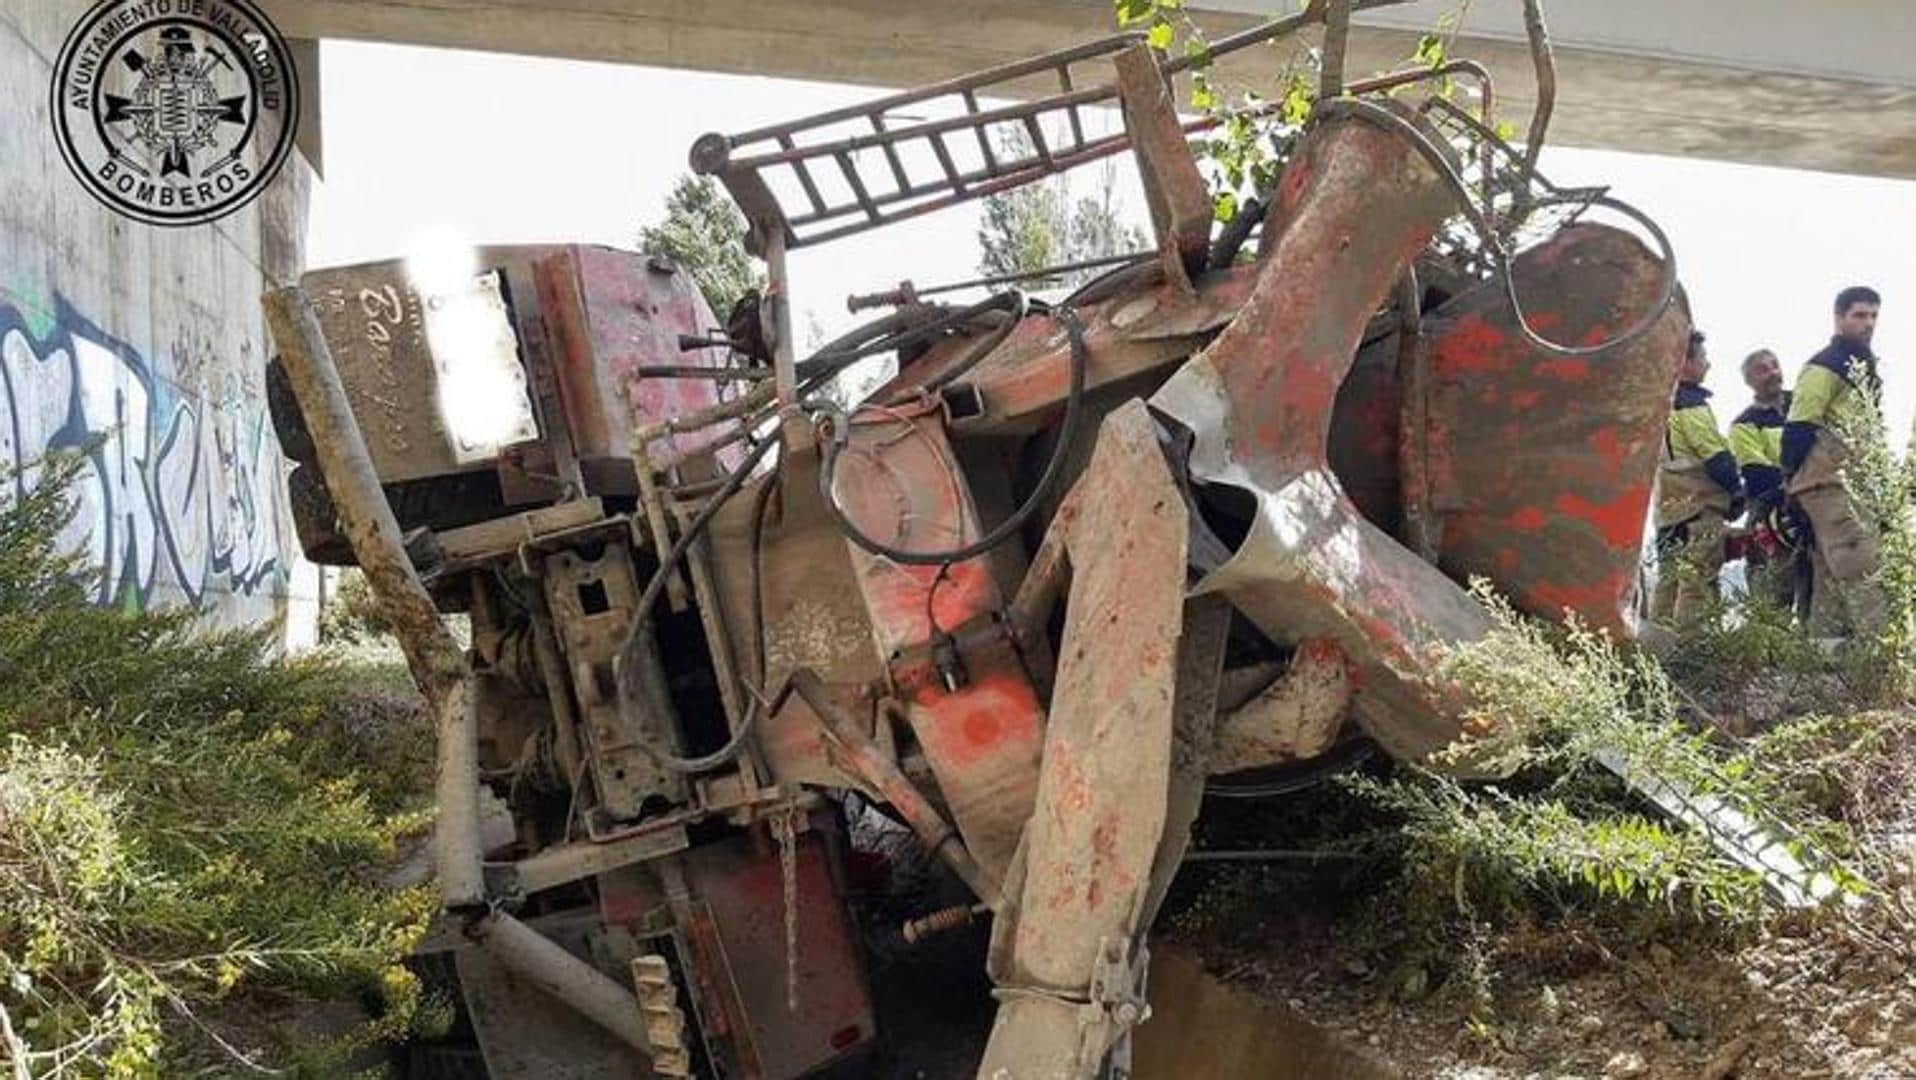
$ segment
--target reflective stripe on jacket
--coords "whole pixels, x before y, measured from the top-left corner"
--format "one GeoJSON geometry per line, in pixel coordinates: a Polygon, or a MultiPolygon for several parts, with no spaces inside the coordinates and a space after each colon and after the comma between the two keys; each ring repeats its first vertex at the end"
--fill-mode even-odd
{"type": "Polygon", "coordinates": [[[1709,402],[1710,392],[1697,384],[1679,383],[1667,425],[1659,467],[1656,525],[1660,530],[1688,522],[1708,508],[1728,517],[1734,500],[1742,494],[1734,456],[1719,429],[1709,402]]]}
{"type": "Polygon", "coordinates": [[[1879,404],[1881,388],[1876,357],[1866,349],[1856,349],[1839,336],[1808,362],[1798,379],[1782,437],[1781,464],[1792,493],[1840,482],[1840,468],[1848,453],[1839,432],[1864,424],[1879,404]]]}
{"type": "Polygon", "coordinates": [[[1772,507],[1782,504],[1783,476],[1781,465],[1782,436],[1792,396],[1785,392],[1781,408],[1754,403],[1737,416],[1730,425],[1728,443],[1740,469],[1743,483],[1749,497],[1772,507]]]}

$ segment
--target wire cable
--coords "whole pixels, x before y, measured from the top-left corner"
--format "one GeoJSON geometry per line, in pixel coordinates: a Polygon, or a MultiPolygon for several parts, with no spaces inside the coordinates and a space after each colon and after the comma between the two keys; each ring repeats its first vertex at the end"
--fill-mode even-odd
{"type": "MultiPolygon", "coordinates": [[[[1348,115],[1402,135],[1421,154],[1458,197],[1463,214],[1493,262],[1515,316],[1517,328],[1530,345],[1558,357],[1583,358],[1631,343],[1653,328],[1676,297],[1676,262],[1673,248],[1665,232],[1646,214],[1625,202],[1606,195],[1576,199],[1588,206],[1603,206],[1632,219],[1648,232],[1660,250],[1663,269],[1659,299],[1627,330],[1601,343],[1585,346],[1569,346],[1546,339],[1534,330],[1519,298],[1512,269],[1513,258],[1447,154],[1429,139],[1425,132],[1406,119],[1379,106],[1353,98],[1342,98],[1319,105],[1319,116],[1348,115]]],[[[1532,203],[1532,209],[1553,204],[1548,198],[1532,203]]]]}
{"type": "Polygon", "coordinates": [[[1047,463],[1029,497],[1004,521],[975,542],[943,551],[912,551],[886,544],[868,535],[852,522],[835,496],[834,485],[838,457],[849,436],[849,419],[833,407],[838,414],[824,451],[819,482],[823,502],[848,539],[867,552],[901,565],[934,566],[965,561],[986,553],[1014,535],[1047,499],[1063,477],[1065,463],[1081,422],[1082,400],[1089,365],[1083,324],[1073,309],[1061,307],[1050,316],[1065,325],[1070,345],[1070,378],[1064,417],[1047,463]]]}

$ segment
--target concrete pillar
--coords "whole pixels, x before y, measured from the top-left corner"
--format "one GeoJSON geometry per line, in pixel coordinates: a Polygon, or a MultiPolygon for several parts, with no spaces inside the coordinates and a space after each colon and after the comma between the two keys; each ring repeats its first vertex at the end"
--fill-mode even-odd
{"type": "Polygon", "coordinates": [[[31,464],[50,451],[78,448],[99,437],[75,490],[79,512],[66,540],[104,571],[97,600],[117,606],[191,605],[217,625],[273,625],[295,640],[309,637],[315,603],[295,607],[295,579],[303,576],[308,599],[317,591],[294,538],[284,492],[282,459],[264,406],[263,371],[267,348],[259,297],[266,286],[299,273],[311,169],[294,160],[271,192],[214,224],[162,229],[130,220],[103,206],[72,177],[56,146],[48,113],[48,88],[59,47],[91,0],[0,0],[0,99],[11,104],[0,130],[0,469],[26,468],[3,482],[10,493],[39,480],[31,464]]]}

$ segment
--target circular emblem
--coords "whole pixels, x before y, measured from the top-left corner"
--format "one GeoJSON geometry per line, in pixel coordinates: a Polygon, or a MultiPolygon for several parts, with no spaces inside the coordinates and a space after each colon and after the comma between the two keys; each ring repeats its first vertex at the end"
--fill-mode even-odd
{"type": "Polygon", "coordinates": [[[163,226],[195,225],[225,216],[254,198],[280,169],[292,147],[297,114],[297,78],[285,42],[249,0],[105,0],[90,9],[67,37],[54,67],[51,108],[58,143],[66,163],[82,184],[110,208],[140,221],[163,226]]]}

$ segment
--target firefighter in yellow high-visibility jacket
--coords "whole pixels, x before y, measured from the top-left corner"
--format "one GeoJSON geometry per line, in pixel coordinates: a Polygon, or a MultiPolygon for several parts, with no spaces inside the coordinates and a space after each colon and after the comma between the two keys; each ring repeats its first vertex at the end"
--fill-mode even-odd
{"type": "Polygon", "coordinates": [[[1709,402],[1711,395],[1701,384],[1709,368],[1703,333],[1692,331],[1682,365],[1660,457],[1656,517],[1659,567],[1651,614],[1659,622],[1683,623],[1705,612],[1716,595],[1717,579],[1723,563],[1727,522],[1742,513],[1744,495],[1736,460],[1721,432],[1709,402]]]}
{"type": "Polygon", "coordinates": [[[1871,343],[1881,304],[1879,293],[1865,286],[1844,289],[1835,301],[1835,335],[1828,346],[1811,358],[1797,379],[1781,442],[1781,460],[1789,498],[1806,515],[1810,527],[1814,590],[1811,631],[1824,637],[1838,630],[1838,612],[1847,615],[1849,629],[1860,636],[1875,637],[1885,628],[1887,602],[1877,575],[1880,565],[1880,541],[1875,525],[1863,519],[1845,484],[1842,468],[1850,453],[1841,435],[1869,422],[1880,406],[1881,384],[1871,343]]]}
{"type": "Polygon", "coordinates": [[[1746,575],[1751,595],[1764,597],[1806,618],[1811,586],[1809,555],[1800,542],[1805,530],[1795,527],[1797,511],[1785,507],[1784,479],[1781,464],[1781,436],[1791,404],[1791,394],[1785,387],[1781,365],[1773,351],[1759,348],[1744,359],[1741,372],[1754,397],[1751,405],[1731,421],[1727,442],[1737,461],[1750,509],[1750,533],[1745,550],[1746,575]]]}

